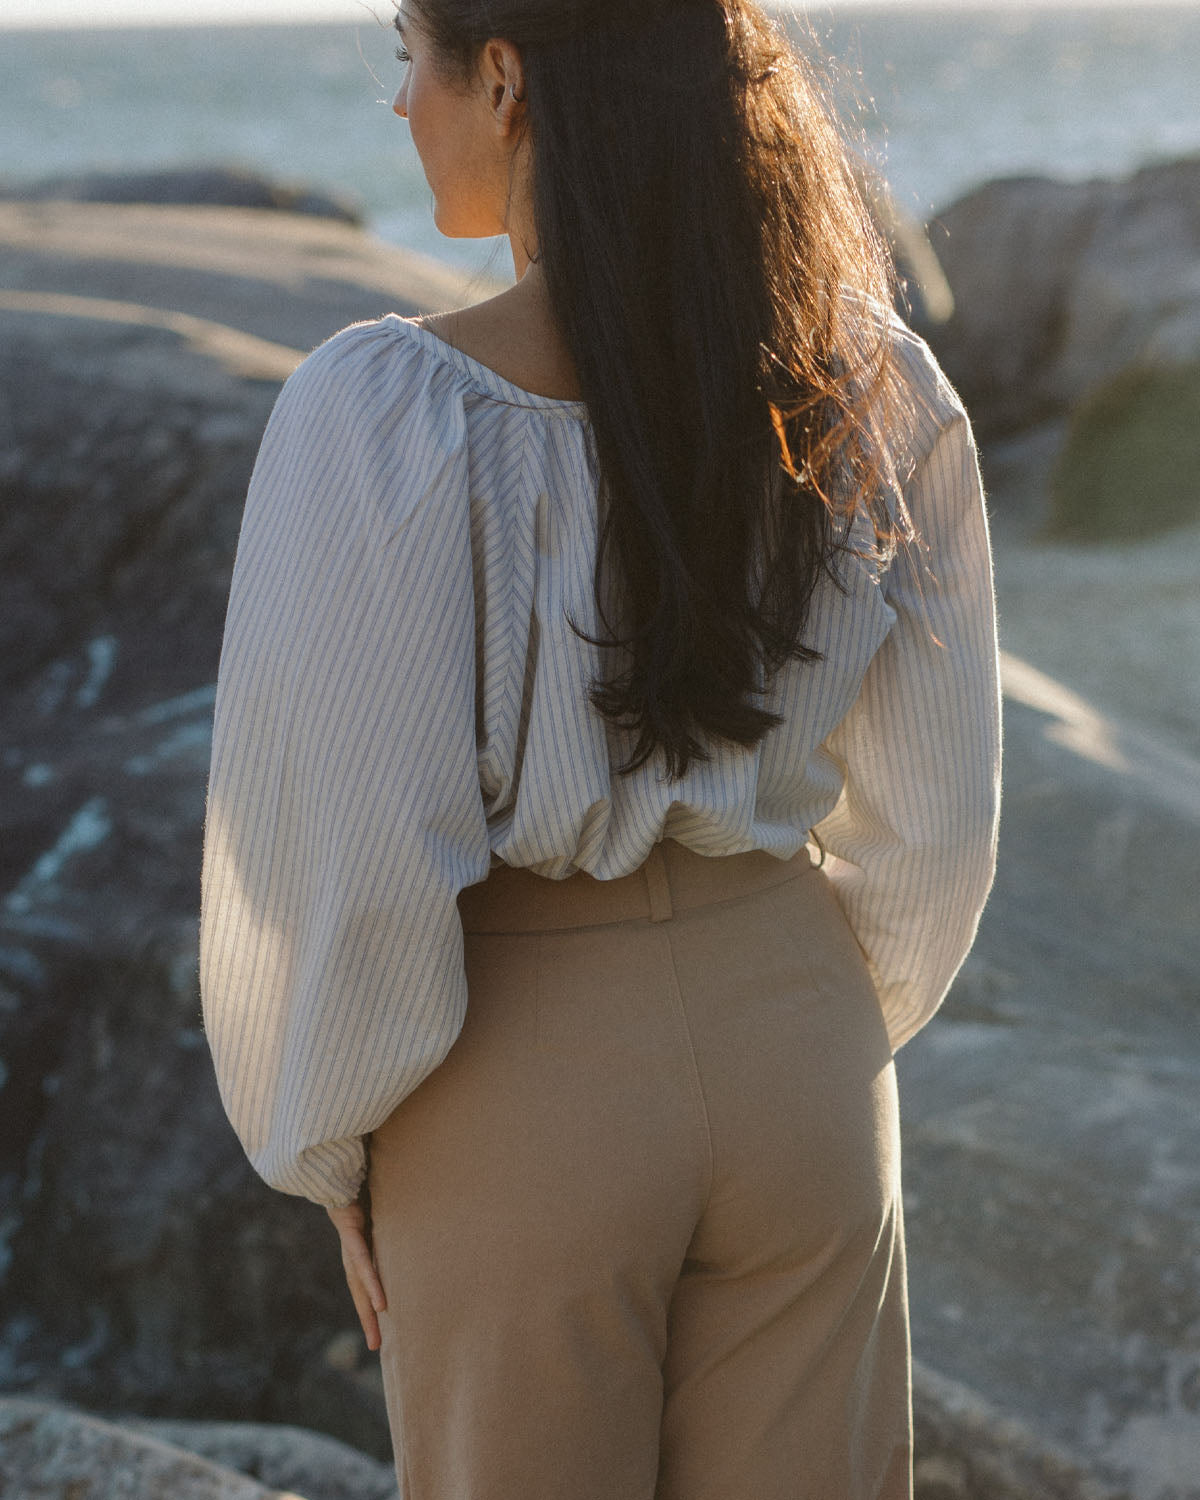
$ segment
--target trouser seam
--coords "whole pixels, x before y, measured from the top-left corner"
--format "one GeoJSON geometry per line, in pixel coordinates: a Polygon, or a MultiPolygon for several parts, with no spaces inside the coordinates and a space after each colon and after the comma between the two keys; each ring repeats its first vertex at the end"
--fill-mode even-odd
{"type": "Polygon", "coordinates": [[[672,993],[686,1043],[693,1086],[700,1109],[704,1131],[706,1154],[706,1166],[702,1208],[697,1219],[697,1225],[705,1218],[711,1200],[715,1179],[715,1149],[711,1118],[700,1069],[691,1025],[688,1018],[678,975],[671,924],[664,924],[670,962],[670,977],[672,993]]]}

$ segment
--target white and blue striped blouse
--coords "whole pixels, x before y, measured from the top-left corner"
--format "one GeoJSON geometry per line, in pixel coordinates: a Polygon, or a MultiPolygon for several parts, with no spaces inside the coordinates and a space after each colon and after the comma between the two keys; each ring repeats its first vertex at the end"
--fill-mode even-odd
{"type": "Polygon", "coordinates": [[[674,783],[651,764],[628,776],[614,774],[630,745],[590,707],[587,688],[602,673],[601,653],[567,624],[600,634],[593,593],[597,490],[584,404],[531,395],[414,323],[392,316],[346,329],[311,355],[285,384],[266,432],[247,498],[221,657],[205,840],[201,950],[203,1013],[224,1104],[255,1168],[272,1186],[332,1206],[354,1199],[364,1174],[363,1138],[442,1060],[458,1034],[467,1003],[456,893],[485,878],[493,858],[558,879],[580,869],[602,879],[630,874],[665,836],[711,856],[759,849],[790,858],[815,829],[828,852],[826,869],[872,969],[895,1046],[932,1015],[969,947],[993,873],[998,802],[999,698],[990,552],[975,455],[965,414],[922,342],[898,326],[895,349],[919,403],[905,498],[926,547],[888,563],[848,562],[845,594],[821,582],[806,637],[824,659],[785,668],[769,701],[785,722],[753,750],[721,746],[674,783]]]}

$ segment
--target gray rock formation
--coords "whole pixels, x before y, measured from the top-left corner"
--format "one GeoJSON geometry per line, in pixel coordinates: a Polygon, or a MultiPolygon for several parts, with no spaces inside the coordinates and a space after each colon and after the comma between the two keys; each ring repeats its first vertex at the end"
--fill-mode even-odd
{"type": "Polygon", "coordinates": [[[238,502],[278,386],[299,358],[293,351],[214,324],[66,296],[0,293],[4,336],[1,470],[8,500],[0,512],[0,563],[6,582],[0,613],[0,682],[8,691],[37,680],[43,703],[54,695],[52,661],[78,648],[98,676],[84,696],[111,703],[115,686],[129,681],[139,700],[209,671],[212,641],[219,633],[239,518],[238,502]],[[204,667],[185,659],[190,644],[203,653],[204,667]],[[161,682],[153,661],[163,657],[161,682]]]}
{"type": "Polygon", "coordinates": [[[398,1500],[393,1465],[376,1461],[341,1442],[297,1426],[236,1423],[122,1420],[121,1425],[255,1479],[269,1487],[302,1495],[305,1500],[398,1500]]]}
{"type": "MultiPolygon", "coordinates": [[[[0,201],[0,292],[76,296],[125,304],[111,315],[141,320],[145,310],[194,316],[304,353],[349,322],[395,311],[410,313],[459,305],[462,277],[429,259],[400,252],[342,223],[245,208],[119,206],[51,202],[31,204],[0,201]]],[[[495,289],[480,277],[471,282],[474,297],[495,289]]]]}
{"type": "Polygon", "coordinates": [[[1162,747],[1139,726],[1123,726],[1021,662],[1006,663],[1006,775],[998,876],[975,948],[940,1017],[899,1054],[915,1351],[931,1369],[985,1395],[990,1404],[1139,1500],[1173,1500],[1193,1495],[1200,1470],[1200,1079],[1200,922],[1200,762],[1162,747]]]}
{"type": "Polygon", "coordinates": [[[914,1500],[1132,1500],[1128,1488],[1088,1473],[1088,1465],[1047,1440],[1035,1437],[1029,1429],[980,1398],[978,1394],[917,1362],[914,1369],[913,1402],[916,1449],[914,1468],[914,1500]]]}
{"type": "MultiPolygon", "coordinates": [[[[0,1495],[43,1500],[85,1500],[103,1495],[104,1500],[300,1500],[167,1443],[67,1409],[40,1402],[0,1398],[0,1495]]],[[[321,1500],[315,1493],[308,1500],[321,1500]]]]}
{"type": "Polygon", "coordinates": [[[1051,477],[1047,534],[1065,540],[1134,542],[1200,518],[1200,358],[1183,364],[1160,367],[1135,364],[1093,387],[1074,407],[1051,477]]]}
{"type": "Polygon", "coordinates": [[[248,1170],[220,1110],[199,1023],[194,964],[200,837],[214,678],[234,544],[252,459],[278,386],[306,348],[356,318],[446,304],[450,280],[339,225],[239,210],[0,205],[0,240],[8,240],[0,282],[0,561],[0,981],[0,1160],[5,1278],[0,1382],[98,1405],[195,1416],[295,1415],[387,1456],[377,1370],[325,1352],[352,1321],[333,1234],[319,1209],[266,1192],[248,1170]],[[274,339],[208,317],[220,299],[274,339]]]}
{"type": "Polygon", "coordinates": [[[251,170],[224,165],[204,165],[196,167],[134,172],[93,172],[80,175],[46,177],[29,182],[0,184],[0,199],[34,202],[56,201],[119,204],[189,205],[267,209],[295,214],[309,214],[359,226],[363,220],[360,205],[308,187],[282,184],[251,170]]]}
{"type": "Polygon", "coordinates": [[[925,330],[985,439],[1023,431],[1044,422],[1061,420],[1087,390],[1131,364],[1154,366],[1200,359],[1200,156],[1148,167],[1125,179],[1065,183],[1043,178],[1017,178],[991,182],[942,209],[929,232],[954,296],[954,316],[925,330]]]}

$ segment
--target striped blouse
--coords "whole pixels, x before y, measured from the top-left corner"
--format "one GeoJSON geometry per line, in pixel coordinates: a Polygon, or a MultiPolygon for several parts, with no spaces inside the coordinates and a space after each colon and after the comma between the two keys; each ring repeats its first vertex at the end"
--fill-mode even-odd
{"type": "Polygon", "coordinates": [[[998,677],[989,541],[975,454],[965,413],[922,342],[897,324],[894,347],[919,403],[904,496],[926,547],[883,562],[854,557],[843,564],[845,593],[821,581],[806,637],[824,656],[781,670],[768,703],[785,721],[753,749],[718,745],[681,780],[667,781],[653,764],[618,776],[630,743],[589,705],[588,687],[602,672],[601,653],[567,624],[599,634],[593,588],[598,486],[585,405],[529,394],[416,324],[393,316],[346,329],[308,357],[284,386],[265,434],[245,507],[220,666],[204,851],[201,959],[203,1013],[224,1105],[254,1167],[270,1185],[332,1207],[354,1199],[364,1176],[364,1138],[445,1056],[460,1030],[467,999],[456,896],[498,860],[559,879],[581,869],[602,880],[632,873],[664,837],[711,856],[758,850],[791,858],[815,831],[827,851],[826,870],[871,967],[896,1047],[933,1014],[970,945],[994,869],[999,753],[998,677]]]}

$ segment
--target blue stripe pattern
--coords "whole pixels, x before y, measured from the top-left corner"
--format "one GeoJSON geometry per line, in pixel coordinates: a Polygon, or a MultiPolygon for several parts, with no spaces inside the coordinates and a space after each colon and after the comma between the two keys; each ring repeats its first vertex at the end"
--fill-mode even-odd
{"type": "Polygon", "coordinates": [[[204,855],[200,970],[205,1024],[224,1104],[254,1167],[272,1186],[332,1206],[352,1201],[364,1175],[363,1139],[443,1059],[459,1032],[467,1001],[456,893],[485,878],[493,859],[561,879],[580,869],[604,880],[634,872],[663,837],[714,857],[758,849],[788,859],[816,832],[828,851],[826,868],[872,969],[895,1047],[932,1016],[970,945],[994,869],[999,790],[999,694],[990,550],[975,452],[964,411],[922,342],[896,324],[893,346],[919,408],[903,495],[925,545],[887,561],[847,560],[844,595],[824,580],[815,596],[809,638],[825,658],[780,672],[769,701],[785,722],[753,750],[722,746],[673,783],[654,765],[617,777],[631,738],[596,715],[586,695],[604,663],[567,621],[599,633],[592,578],[597,535],[597,479],[585,405],[529,394],[420,326],[393,316],[346,329],[305,360],[281,391],[251,481],[232,586],[219,676],[204,855]]]}

